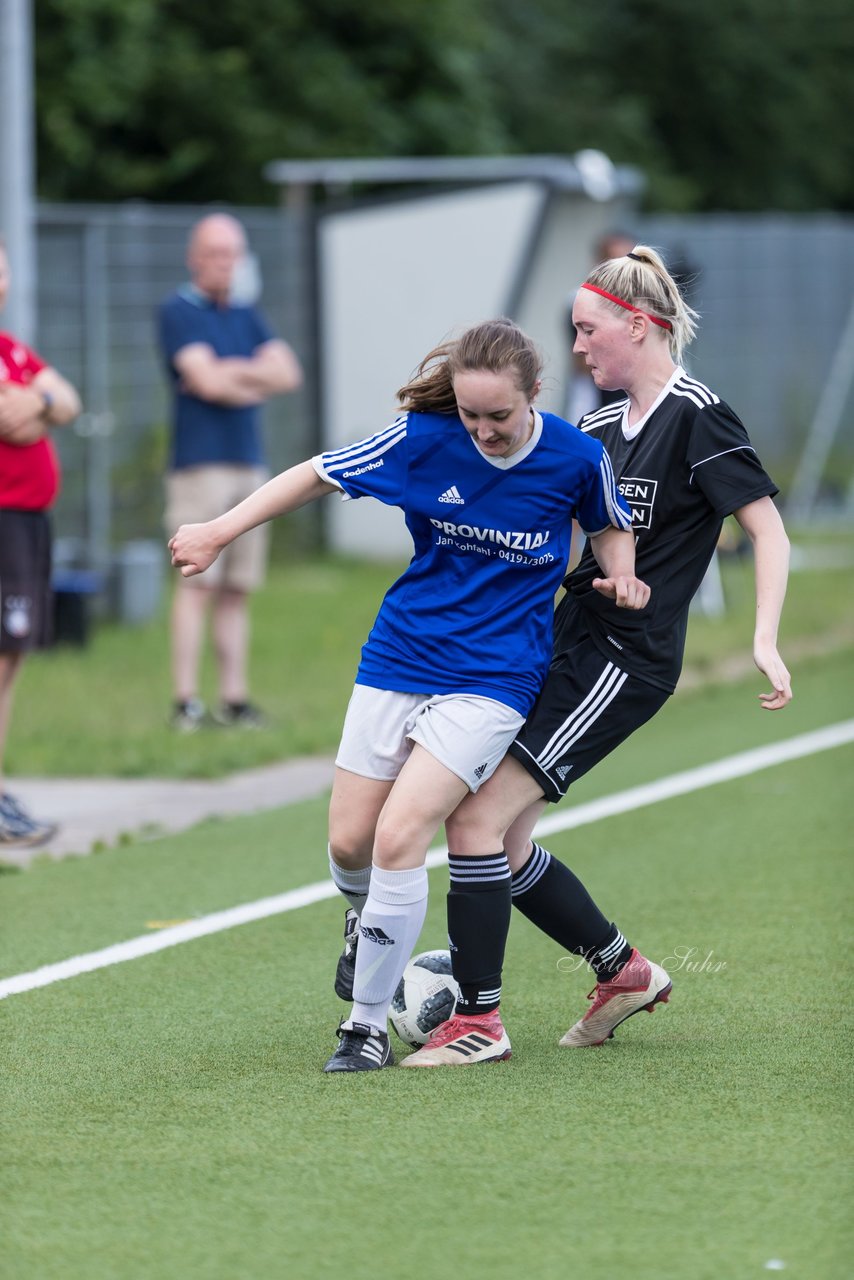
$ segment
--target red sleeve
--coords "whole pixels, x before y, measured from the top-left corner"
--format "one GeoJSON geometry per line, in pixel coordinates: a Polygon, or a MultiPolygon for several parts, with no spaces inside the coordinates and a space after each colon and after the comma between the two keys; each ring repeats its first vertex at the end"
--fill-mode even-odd
{"type": "Polygon", "coordinates": [[[24,384],[28,384],[36,374],[48,366],[34,350],[8,333],[0,333],[0,362],[6,366],[6,380],[24,384]]]}

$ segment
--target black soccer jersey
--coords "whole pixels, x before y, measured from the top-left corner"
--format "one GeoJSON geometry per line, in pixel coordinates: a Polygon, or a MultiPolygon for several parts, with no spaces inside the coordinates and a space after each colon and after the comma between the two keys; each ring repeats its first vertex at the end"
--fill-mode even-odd
{"type": "Polygon", "coordinates": [[[740,418],[718,396],[679,367],[641,423],[628,427],[628,399],[605,407],[582,418],[579,428],[601,440],[611,457],[620,490],[632,511],[636,542],[636,574],[652,588],[650,602],[642,612],[619,609],[590,585],[602,573],[587,543],[579,566],[563,583],[582,613],[595,643],[617,666],[654,685],[673,691],[681,671],[689,607],[715,551],[724,518],[741,507],[778,491],[759,461],[740,418]]]}

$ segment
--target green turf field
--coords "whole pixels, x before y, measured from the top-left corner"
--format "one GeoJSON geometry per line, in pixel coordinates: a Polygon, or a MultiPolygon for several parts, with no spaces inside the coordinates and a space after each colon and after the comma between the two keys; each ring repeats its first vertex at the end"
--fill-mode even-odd
{"type": "MultiPolygon", "coordinates": [[[[211,777],[295,755],[334,751],[362,645],[385,590],[402,567],[328,557],[319,560],[276,563],[264,590],[253,599],[252,692],[270,714],[271,726],[261,733],[234,733],[213,728],[188,737],[170,731],[167,722],[170,703],[168,636],[165,612],[142,627],[102,624],[94,629],[91,645],[83,649],[64,647],[32,657],[23,668],[5,764],[10,776],[126,776],[211,777]]],[[[793,534],[794,563],[811,567],[792,571],[781,632],[781,652],[794,668],[805,653],[854,645],[854,591],[850,588],[854,561],[854,528],[793,534]]],[[[720,662],[735,657],[750,663],[754,611],[752,558],[727,557],[722,565],[727,611],[721,619],[692,615],[686,652],[687,675],[713,673],[720,662]]],[[[202,690],[209,701],[214,695],[211,662],[205,663],[202,690]]]]}
{"type": "MultiPolygon", "coordinates": [[[[850,1149],[844,1127],[850,1100],[850,984],[845,983],[854,748],[850,744],[548,838],[548,846],[571,863],[633,941],[671,969],[675,989],[669,1006],[633,1018],[602,1049],[560,1050],[556,1040],[582,1010],[590,974],[566,971],[558,949],[517,918],[511,933],[503,1008],[515,1051],[509,1063],[467,1069],[328,1077],[321,1072],[341,1009],[330,988],[343,917],[338,902],[326,901],[1,1001],[3,1095],[0,1176],[0,1275],[20,1280],[139,1280],[150,1277],[211,1278],[429,1276],[671,1280],[747,1280],[768,1274],[772,1262],[804,1280],[839,1280],[850,1275],[850,1149]]],[[[325,877],[324,802],[317,801],[107,853],[0,876],[0,979],[325,877]]],[[[678,698],[574,791],[570,805],[854,716],[854,653],[806,663],[796,673],[797,701],[773,716],[755,708],[756,680],[678,698]]],[[[431,872],[431,907],[421,944],[443,946],[446,871],[431,872]]]]}

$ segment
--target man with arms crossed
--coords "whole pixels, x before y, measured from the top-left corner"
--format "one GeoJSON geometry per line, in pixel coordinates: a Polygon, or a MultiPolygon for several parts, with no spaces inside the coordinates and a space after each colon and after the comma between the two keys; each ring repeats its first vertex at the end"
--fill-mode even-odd
{"type": "MultiPolygon", "coordinates": [[[[257,308],[233,300],[234,277],[247,256],[246,238],[242,225],[230,215],[219,213],[205,217],[192,228],[187,254],[190,282],[160,304],[159,336],[174,395],[173,432],[165,524],[171,534],[179,524],[211,520],[253,492],[267,478],[260,429],[260,405],[273,396],[297,389],[303,380],[300,365],[290,346],[275,337],[257,308]]],[[[198,729],[206,714],[198,695],[199,664],[206,623],[210,614],[219,681],[219,704],[213,716],[221,724],[256,728],[264,719],[248,697],[248,593],[262,584],[266,559],[267,533],[259,528],[242,537],[205,574],[176,584],[171,624],[174,699],[172,726],[185,732],[198,729]]]]}

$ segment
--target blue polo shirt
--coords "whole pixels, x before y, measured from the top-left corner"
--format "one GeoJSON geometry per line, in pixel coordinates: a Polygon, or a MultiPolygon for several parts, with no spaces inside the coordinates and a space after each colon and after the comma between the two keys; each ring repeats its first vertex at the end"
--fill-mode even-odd
{"type": "Polygon", "coordinates": [[[254,307],[235,305],[220,305],[188,284],[165,300],[158,309],[158,331],[160,344],[174,391],[173,404],[171,467],[175,470],[199,465],[221,463],[255,466],[264,463],[259,406],[227,406],[200,399],[183,389],[173,362],[178,351],[193,343],[205,343],[220,357],[247,357],[274,336],[266,321],[254,307]]]}

